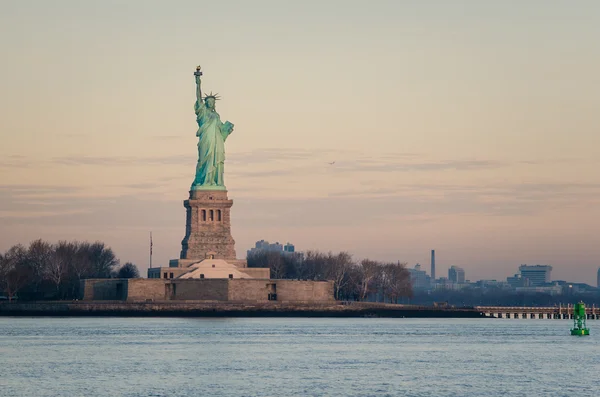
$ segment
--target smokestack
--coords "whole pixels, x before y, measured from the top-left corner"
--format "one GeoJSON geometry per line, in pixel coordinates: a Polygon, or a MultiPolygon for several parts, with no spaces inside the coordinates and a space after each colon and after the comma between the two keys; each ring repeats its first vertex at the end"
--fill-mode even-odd
{"type": "Polygon", "coordinates": [[[431,250],[431,277],[432,281],[435,281],[435,250],[431,250]]]}

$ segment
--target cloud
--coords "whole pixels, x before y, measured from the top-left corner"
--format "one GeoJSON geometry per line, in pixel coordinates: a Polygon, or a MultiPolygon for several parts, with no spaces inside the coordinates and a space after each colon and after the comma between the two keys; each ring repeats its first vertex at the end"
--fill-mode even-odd
{"type": "MultiPolygon", "coordinates": [[[[165,156],[146,156],[142,157],[128,156],[72,156],[56,157],[51,159],[49,163],[63,165],[117,166],[138,165],[189,165],[197,160],[195,156],[176,154],[165,156]]],[[[230,165],[240,165],[269,163],[283,161],[285,162],[303,160],[308,160],[333,151],[321,150],[285,149],[259,149],[254,151],[227,153],[227,163],[230,165]]],[[[161,140],[176,139],[181,138],[177,136],[168,136],[155,136],[152,138],[161,140]]]]}
{"type": "MultiPolygon", "coordinates": [[[[281,198],[259,195],[255,189],[235,189],[237,194],[244,193],[244,198],[236,200],[235,212],[242,218],[257,222],[275,225],[293,218],[299,226],[311,224],[354,224],[379,219],[466,214],[476,214],[491,216],[533,215],[551,208],[580,205],[600,201],[600,184],[565,183],[543,184],[532,183],[479,186],[454,184],[410,184],[363,190],[351,190],[331,193],[329,197],[281,198]]],[[[107,197],[80,197],[81,188],[61,185],[40,186],[32,185],[0,185],[0,221],[14,223],[24,219],[35,222],[35,214],[45,218],[56,217],[52,221],[75,222],[77,217],[80,221],[104,223],[108,218],[118,223],[120,219],[146,223],[145,217],[160,216],[160,208],[171,207],[176,219],[181,211],[180,201],[162,198],[141,199],[138,194],[126,194],[107,197]],[[82,217],[83,213],[90,215],[89,219],[82,217]],[[133,213],[141,214],[137,219],[133,213]]],[[[125,186],[130,188],[144,190],[148,185],[142,183],[125,186]]]]}
{"type": "Polygon", "coordinates": [[[340,172],[409,172],[432,171],[449,170],[464,171],[486,169],[499,168],[509,165],[501,161],[478,160],[453,160],[431,161],[388,161],[388,162],[373,160],[359,160],[355,162],[341,162],[339,166],[335,167],[335,171],[340,172]]]}
{"type": "Polygon", "coordinates": [[[175,141],[180,140],[187,139],[187,137],[182,135],[156,135],[151,137],[151,139],[157,140],[160,141],[175,141]]]}
{"type": "Polygon", "coordinates": [[[105,156],[101,157],[83,156],[73,156],[52,158],[51,162],[55,164],[74,166],[81,165],[104,166],[116,166],[120,167],[125,166],[154,165],[187,165],[194,162],[194,160],[188,157],[180,155],[171,155],[169,156],[152,156],[144,157],[122,156],[105,156]]]}
{"type": "Polygon", "coordinates": [[[25,156],[19,155],[5,155],[0,158],[0,168],[30,168],[32,164],[28,160],[25,156]]]}
{"type": "Polygon", "coordinates": [[[275,166],[259,168],[241,167],[236,163],[231,164],[227,172],[231,176],[247,178],[260,178],[278,176],[286,176],[313,175],[328,172],[337,175],[365,173],[378,173],[382,174],[397,173],[444,171],[466,171],[485,170],[506,167],[508,163],[497,161],[473,160],[417,161],[403,161],[399,160],[386,162],[374,158],[372,159],[338,160],[332,165],[321,159],[312,159],[303,163],[297,163],[289,162],[275,166]]]}
{"type": "Polygon", "coordinates": [[[161,226],[174,226],[179,225],[183,228],[185,220],[185,212],[180,201],[166,201],[158,199],[145,200],[135,195],[126,195],[103,198],[82,198],[78,197],[56,198],[46,198],[37,202],[22,200],[17,196],[0,190],[0,223],[4,228],[22,225],[43,226],[59,225],[63,227],[86,227],[90,229],[100,229],[107,230],[114,228],[161,226]]]}
{"type": "Polygon", "coordinates": [[[45,217],[55,215],[59,215],[68,213],[85,211],[89,208],[86,203],[93,207],[93,204],[104,199],[93,199],[81,197],[75,197],[78,193],[83,191],[83,189],[71,186],[55,185],[40,186],[32,185],[5,185],[0,187],[0,221],[6,222],[10,219],[30,218],[37,215],[45,217]]]}
{"type": "Polygon", "coordinates": [[[366,191],[361,190],[345,191],[332,194],[334,196],[361,196],[373,194],[377,195],[396,194],[403,194],[407,192],[420,193],[426,192],[445,193],[466,193],[510,195],[510,197],[528,197],[542,195],[544,199],[551,199],[551,194],[555,196],[577,194],[591,194],[600,190],[600,184],[596,183],[547,183],[497,184],[485,185],[463,184],[399,184],[382,188],[366,191]]]}
{"type": "Polygon", "coordinates": [[[235,152],[228,155],[228,163],[233,165],[244,164],[242,165],[253,164],[266,164],[274,162],[307,161],[330,156],[340,152],[335,150],[319,149],[297,149],[275,148],[264,148],[250,151],[240,152],[235,152]]]}
{"type": "Polygon", "coordinates": [[[500,204],[483,202],[472,196],[455,194],[442,199],[403,197],[380,197],[367,200],[354,197],[336,198],[314,198],[305,200],[252,199],[236,200],[234,209],[236,222],[249,227],[259,224],[264,228],[277,228],[285,225],[300,229],[319,227],[348,227],[381,225],[395,223],[399,226],[405,222],[416,223],[428,223],[446,216],[467,215],[500,216],[529,215],[534,213],[540,208],[531,203],[525,204],[514,202],[500,204]]]}
{"type": "Polygon", "coordinates": [[[305,168],[287,169],[277,169],[259,170],[237,169],[232,170],[227,172],[228,176],[244,178],[260,178],[258,179],[270,178],[280,176],[287,176],[304,174],[308,172],[312,169],[306,166],[305,168]]]}
{"type": "MultiPolygon", "coordinates": [[[[406,173],[411,172],[472,171],[496,169],[518,164],[526,166],[535,166],[546,162],[525,160],[512,162],[473,158],[459,159],[428,159],[426,155],[416,153],[396,152],[386,152],[375,155],[363,152],[331,149],[308,149],[264,148],[242,152],[227,153],[227,174],[250,178],[299,175],[309,173],[330,172],[338,174],[361,173],[406,173]]],[[[73,166],[95,166],[110,167],[178,165],[183,166],[192,166],[196,161],[196,156],[187,154],[173,154],[161,156],[74,156],[55,157],[49,160],[29,160],[22,156],[9,156],[0,160],[0,167],[27,167],[32,165],[49,164],[73,166]]],[[[160,140],[179,139],[179,136],[164,135],[153,137],[160,140]]]]}
{"type": "Polygon", "coordinates": [[[59,133],[61,134],[56,134],[56,136],[61,137],[73,139],[71,138],[84,138],[92,136],[90,134],[74,133],[59,133]]]}
{"type": "Polygon", "coordinates": [[[340,158],[364,161],[398,160],[404,158],[412,158],[420,156],[420,154],[414,153],[381,153],[376,158],[369,155],[364,152],[351,150],[327,149],[305,149],[273,148],[264,148],[243,152],[232,153],[227,157],[232,163],[253,164],[274,162],[281,161],[287,162],[292,161],[325,161],[329,162],[339,160],[340,158]]]}
{"type": "MultiPolygon", "coordinates": [[[[226,167],[226,182],[237,178],[235,192],[243,198],[235,208],[246,208],[248,218],[257,221],[256,214],[260,214],[260,222],[269,222],[274,225],[300,211],[306,214],[315,214],[316,218],[303,215],[294,220],[300,224],[337,222],[344,225],[376,219],[397,219],[421,221],[426,214],[429,218],[455,214],[478,214],[486,216],[532,215],[554,208],[561,208],[599,201],[600,184],[566,183],[490,184],[486,185],[430,183],[393,183],[392,173],[465,172],[510,167],[513,163],[494,160],[468,159],[427,159],[421,154],[387,152],[377,156],[351,151],[269,148],[230,154],[226,167]],[[305,186],[308,178],[315,182],[315,189],[295,198],[293,193],[283,193],[290,189],[299,192],[299,186],[305,186]],[[355,182],[344,185],[342,177],[328,193],[328,182],[339,176],[348,176],[355,182]],[[328,165],[328,160],[336,158],[336,164],[328,165]],[[269,181],[264,187],[257,180],[269,181]],[[375,180],[387,180],[385,186],[375,180]]],[[[59,185],[0,185],[0,220],[19,223],[26,211],[48,218],[54,214],[58,223],[66,216],[73,223],[75,219],[100,220],[112,219],[108,208],[120,208],[127,203],[133,207],[158,208],[171,203],[180,211],[180,202],[170,200],[163,194],[155,194],[152,199],[139,199],[140,192],[155,193],[166,184],[182,184],[182,200],[193,176],[193,167],[184,171],[174,168],[173,176],[164,176],[146,183],[138,180],[131,184],[107,185],[114,193],[105,192],[109,197],[89,197],[94,194],[79,187],[59,185]],[[83,213],[90,214],[91,218],[84,218],[83,213]]],[[[72,156],[52,159],[57,164],[78,166],[191,165],[196,161],[189,156],[172,155],[137,157],[109,156],[100,157],[72,156]]],[[[128,219],[126,211],[114,210],[124,219],[128,219]]],[[[12,160],[23,160],[24,156],[11,156],[12,160]]],[[[135,222],[146,222],[139,218],[130,218],[135,222]]]]}
{"type": "Polygon", "coordinates": [[[414,222],[427,222],[447,216],[465,215],[526,217],[542,214],[550,210],[558,209],[573,205],[579,205],[589,199],[589,191],[584,191],[575,197],[560,197],[553,200],[540,196],[535,199],[518,195],[516,190],[508,188],[502,191],[492,190],[495,195],[490,196],[490,190],[466,187],[464,191],[454,190],[434,190],[444,194],[431,196],[418,189],[407,189],[409,194],[392,194],[393,190],[383,189],[384,195],[368,197],[357,195],[340,195],[333,197],[296,200],[282,199],[245,199],[236,202],[236,210],[250,223],[275,227],[282,222],[299,227],[316,226],[352,226],[394,221],[402,223],[406,221],[414,222]]]}
{"type": "MultiPolygon", "coordinates": [[[[0,185],[0,195],[8,196],[17,199],[32,197],[49,196],[58,196],[69,195],[83,190],[82,188],[68,185],[44,185],[22,184],[9,184],[5,185],[0,185]]],[[[0,200],[0,204],[4,201],[0,200]]]]}

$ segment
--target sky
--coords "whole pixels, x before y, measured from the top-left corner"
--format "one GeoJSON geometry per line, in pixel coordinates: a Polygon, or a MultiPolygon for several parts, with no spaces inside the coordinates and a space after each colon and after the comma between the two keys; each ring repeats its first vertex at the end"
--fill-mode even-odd
{"type": "Polygon", "coordinates": [[[204,90],[220,93],[217,112],[236,126],[226,143],[225,183],[232,200],[232,232],[239,258],[260,239],[294,243],[298,250],[349,251],[354,257],[428,265],[430,250],[436,249],[437,275],[445,275],[451,264],[464,267],[467,279],[503,279],[517,272],[519,264],[550,264],[553,279],[595,284],[600,261],[600,2],[545,0],[486,2],[474,0],[367,1],[341,0],[168,1],[0,0],[0,251],[35,239],[104,241],[123,262],[132,261],[144,272],[149,262],[149,232],[153,232],[153,265],[165,265],[179,254],[185,230],[184,206],[197,162],[194,69],[202,65],[204,90]]]}

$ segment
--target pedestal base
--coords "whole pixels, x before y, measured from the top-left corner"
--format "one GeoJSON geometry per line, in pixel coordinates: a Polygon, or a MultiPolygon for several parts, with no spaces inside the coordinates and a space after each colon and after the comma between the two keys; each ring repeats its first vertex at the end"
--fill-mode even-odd
{"type": "Polygon", "coordinates": [[[180,259],[202,260],[208,258],[231,260],[236,260],[235,242],[231,235],[230,216],[230,209],[234,202],[228,199],[226,190],[190,190],[190,199],[183,201],[186,209],[186,234],[182,242],[182,248],[180,259]]]}

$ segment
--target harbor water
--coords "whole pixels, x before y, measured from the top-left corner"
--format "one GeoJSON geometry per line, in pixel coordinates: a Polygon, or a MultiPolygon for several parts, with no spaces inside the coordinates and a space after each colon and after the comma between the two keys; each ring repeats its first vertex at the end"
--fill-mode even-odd
{"type": "Polygon", "coordinates": [[[600,396],[600,327],[596,330],[592,321],[590,337],[570,336],[571,322],[566,320],[465,319],[289,318],[27,318],[1,317],[0,324],[0,396],[357,396],[600,396]]]}

